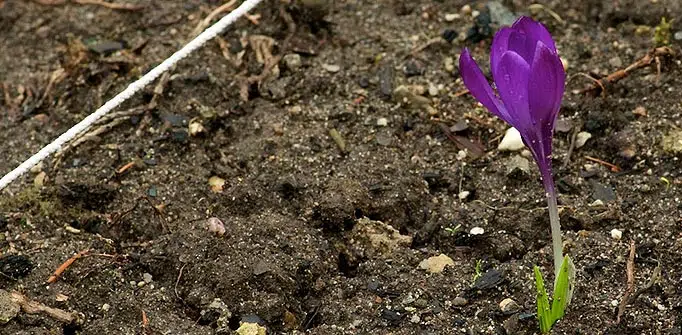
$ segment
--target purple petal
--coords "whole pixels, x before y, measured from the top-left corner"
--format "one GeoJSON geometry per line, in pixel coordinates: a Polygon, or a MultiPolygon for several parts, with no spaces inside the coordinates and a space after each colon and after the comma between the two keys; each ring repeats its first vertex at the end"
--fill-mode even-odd
{"type": "Polygon", "coordinates": [[[535,48],[537,41],[532,39],[532,38],[524,33],[519,31],[514,30],[510,33],[508,45],[508,50],[513,51],[521,56],[528,64],[532,63],[535,52],[535,48]]]}
{"type": "Polygon", "coordinates": [[[540,122],[540,131],[545,153],[548,156],[551,152],[551,140],[553,132],[554,124],[560,108],[565,86],[565,73],[560,58],[540,41],[538,41],[528,83],[529,101],[529,110],[532,118],[540,122]]]}
{"type": "Polygon", "coordinates": [[[492,113],[509,123],[511,119],[506,109],[502,104],[499,99],[494,93],[489,83],[477,64],[470,55],[469,51],[465,48],[460,57],[459,66],[461,75],[465,85],[469,90],[472,95],[492,113]]]}
{"type": "Polygon", "coordinates": [[[544,25],[526,16],[522,16],[513,24],[512,28],[525,34],[529,36],[532,40],[537,41],[542,41],[552,52],[556,54],[557,52],[555,44],[550,34],[544,25]]]}
{"type": "Polygon", "coordinates": [[[506,51],[501,57],[497,67],[494,73],[494,79],[498,89],[499,94],[507,109],[512,121],[510,124],[516,128],[523,135],[528,132],[533,125],[533,121],[530,117],[529,111],[528,94],[528,83],[530,72],[530,65],[518,54],[512,51],[506,51]]]}
{"type": "Polygon", "coordinates": [[[509,39],[511,34],[514,30],[508,27],[506,27],[499,30],[495,35],[492,42],[491,47],[491,53],[490,58],[491,70],[495,71],[496,68],[503,53],[509,49],[508,47],[509,39]]]}

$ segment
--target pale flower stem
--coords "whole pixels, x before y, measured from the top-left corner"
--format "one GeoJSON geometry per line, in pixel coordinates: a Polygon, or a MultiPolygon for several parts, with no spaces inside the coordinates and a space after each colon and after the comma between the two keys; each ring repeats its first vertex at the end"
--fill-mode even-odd
{"type": "Polygon", "coordinates": [[[554,264],[555,282],[558,277],[563,261],[563,249],[560,222],[557,201],[557,196],[553,179],[550,172],[549,176],[543,178],[543,182],[546,192],[551,229],[554,264]]]}

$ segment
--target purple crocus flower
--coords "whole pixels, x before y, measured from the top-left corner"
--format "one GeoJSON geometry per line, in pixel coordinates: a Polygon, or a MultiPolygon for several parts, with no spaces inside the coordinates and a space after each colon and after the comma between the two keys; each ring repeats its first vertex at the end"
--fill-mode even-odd
{"type": "Polygon", "coordinates": [[[460,70],[464,83],[472,95],[489,110],[518,130],[525,144],[531,151],[539,167],[548,198],[555,256],[555,271],[560,267],[562,257],[559,224],[556,206],[556,195],[551,170],[552,139],[555,122],[559,111],[565,86],[565,72],[551,35],[543,25],[528,17],[521,17],[510,27],[501,28],[493,38],[490,59],[491,72],[500,97],[497,96],[467,49],[462,52],[460,59],[460,70]]]}
{"type": "Polygon", "coordinates": [[[464,83],[474,97],[493,113],[517,129],[536,160],[544,180],[551,179],[551,164],[552,138],[555,121],[559,111],[564,90],[565,72],[550,34],[544,26],[528,17],[521,17],[510,27],[503,28],[496,33],[491,47],[490,64],[493,78],[499,94],[499,99],[467,49],[462,52],[460,59],[460,70],[464,83]]]}

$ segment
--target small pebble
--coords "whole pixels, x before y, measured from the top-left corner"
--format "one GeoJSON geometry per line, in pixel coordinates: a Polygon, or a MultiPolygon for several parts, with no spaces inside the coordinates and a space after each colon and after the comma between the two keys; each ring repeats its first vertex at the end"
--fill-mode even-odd
{"type": "Polygon", "coordinates": [[[481,227],[474,227],[469,231],[470,235],[481,235],[485,233],[485,230],[481,227]]]}
{"type": "Polygon", "coordinates": [[[444,17],[446,22],[451,22],[456,20],[460,18],[461,16],[460,14],[454,13],[446,13],[444,17]]]}
{"type": "Polygon", "coordinates": [[[298,70],[301,66],[302,64],[301,57],[299,54],[293,53],[289,53],[291,54],[286,54],[282,59],[286,68],[292,71],[298,70]]]}
{"type": "Polygon", "coordinates": [[[623,66],[623,62],[621,58],[617,56],[616,56],[608,60],[610,65],[616,68],[620,68],[623,66]]]}
{"type": "Polygon", "coordinates": [[[470,14],[472,11],[471,5],[467,4],[463,6],[462,6],[460,10],[460,12],[464,15],[470,14]]]}
{"type": "Polygon", "coordinates": [[[429,95],[433,97],[437,96],[439,94],[439,90],[437,86],[433,84],[429,84],[428,91],[429,95]]]}
{"type": "Polygon", "coordinates": [[[144,273],[143,276],[143,281],[146,283],[150,283],[152,282],[152,278],[153,278],[151,274],[147,273],[144,273]]]}
{"type": "Polygon", "coordinates": [[[452,304],[453,306],[457,306],[459,307],[464,306],[468,304],[468,300],[466,298],[462,297],[457,297],[452,300],[452,304]]]}
{"type": "Polygon", "coordinates": [[[470,192],[468,191],[463,191],[459,193],[458,196],[460,200],[465,200],[470,194],[470,192]]]}
{"type": "Polygon", "coordinates": [[[575,146],[576,148],[580,148],[584,146],[588,139],[589,140],[592,136],[592,134],[588,132],[582,131],[584,132],[579,132],[576,136],[575,146]]]}
{"type": "Polygon", "coordinates": [[[376,122],[377,126],[384,127],[388,125],[388,121],[387,118],[381,117],[379,118],[378,118],[376,122]]]}
{"type": "Polygon", "coordinates": [[[226,230],[224,225],[222,221],[219,219],[215,217],[210,217],[206,222],[206,229],[210,232],[214,233],[219,236],[221,236],[225,234],[226,230]]]}
{"type": "Polygon", "coordinates": [[[504,313],[506,314],[510,314],[516,312],[519,308],[518,304],[513,300],[509,298],[506,298],[499,303],[500,310],[504,313]]]}
{"type": "Polygon", "coordinates": [[[454,63],[454,58],[452,57],[446,57],[443,59],[443,63],[446,71],[449,72],[453,72],[455,68],[454,63]]]}
{"type": "Polygon", "coordinates": [[[512,127],[507,130],[502,140],[498,146],[498,150],[503,151],[517,151],[523,149],[525,146],[521,137],[519,131],[512,127]]]}
{"type": "Polygon", "coordinates": [[[322,64],[322,68],[328,72],[333,73],[339,72],[341,68],[340,67],[339,65],[333,64],[322,64]]]}
{"type": "Polygon", "coordinates": [[[430,273],[439,273],[443,271],[446,266],[454,266],[454,262],[451,258],[444,254],[440,254],[439,256],[434,256],[424,260],[420,262],[419,267],[424,270],[430,273]]]}
{"type": "Polygon", "coordinates": [[[612,229],[610,233],[612,238],[616,240],[621,240],[623,232],[621,230],[617,229],[612,229]]]}
{"type": "Polygon", "coordinates": [[[109,304],[106,303],[102,305],[101,310],[105,312],[109,311],[111,307],[109,304]]]}

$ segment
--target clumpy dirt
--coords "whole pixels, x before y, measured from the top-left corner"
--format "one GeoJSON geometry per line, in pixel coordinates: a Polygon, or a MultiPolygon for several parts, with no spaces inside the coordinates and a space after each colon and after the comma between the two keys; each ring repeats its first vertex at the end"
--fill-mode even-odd
{"type": "MultiPolygon", "coordinates": [[[[266,1],[251,13],[260,17],[243,20],[180,64],[157,93],[151,86],[118,109],[129,112],[110,127],[38,167],[6,189],[0,197],[0,288],[77,315],[78,321],[68,325],[45,314],[20,313],[0,326],[3,334],[230,334],[245,322],[262,324],[269,333],[359,334],[537,334],[532,266],[538,264],[549,277],[552,265],[548,220],[538,170],[524,168],[524,152],[499,152],[496,147],[507,127],[466,95],[456,66],[459,52],[467,45],[484,69],[497,13],[488,13],[485,1],[266,1]],[[419,267],[423,260],[442,254],[453,260],[442,272],[430,273],[419,267]],[[63,262],[83,250],[90,251],[70,265],[53,284],[46,281],[63,262]],[[207,218],[219,218],[225,227],[221,234],[207,230],[207,218]],[[508,298],[516,303],[501,309],[500,302],[508,298]],[[484,234],[469,234],[477,226],[484,234]]],[[[533,7],[534,16],[548,26],[568,67],[568,85],[553,148],[566,251],[578,267],[576,292],[567,315],[555,326],[555,334],[682,334],[682,235],[679,149],[663,140],[680,132],[682,72],[678,55],[660,57],[660,77],[655,62],[606,87],[602,95],[573,93],[614,71],[622,69],[654,49],[655,28],[665,16],[673,25],[658,38],[679,55],[682,5],[676,0],[543,1],[544,8],[533,7]],[[633,297],[617,324],[618,306],[627,287],[626,269],[631,239],[636,247],[633,297]],[[578,130],[593,135],[583,147],[570,149],[578,130]],[[614,228],[623,233],[619,240],[611,236],[614,228]]],[[[183,45],[199,22],[223,2],[214,0],[126,2],[144,5],[141,10],[120,10],[73,2],[49,5],[36,1],[0,0],[1,170],[6,173],[183,45]]],[[[528,15],[532,1],[504,1],[494,8],[528,15]]]]}

